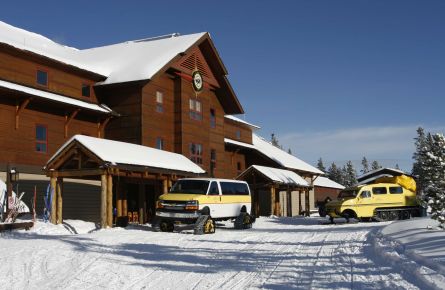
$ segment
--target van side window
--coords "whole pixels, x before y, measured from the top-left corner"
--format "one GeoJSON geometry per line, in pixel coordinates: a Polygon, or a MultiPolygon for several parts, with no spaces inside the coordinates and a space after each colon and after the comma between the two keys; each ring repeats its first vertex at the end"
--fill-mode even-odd
{"type": "Polygon", "coordinates": [[[213,181],[211,184],[208,195],[219,195],[219,189],[217,183],[218,182],[213,181]]]}
{"type": "Polygon", "coordinates": [[[372,190],[373,194],[387,194],[387,188],[385,187],[373,187],[372,190]]]}
{"type": "Polygon", "coordinates": [[[227,182],[220,182],[222,193],[224,195],[249,195],[249,192],[247,184],[243,183],[227,182]]]}
{"type": "Polygon", "coordinates": [[[389,187],[389,190],[391,194],[403,194],[403,188],[401,187],[389,187]]]}
{"type": "Polygon", "coordinates": [[[371,192],[369,191],[363,191],[360,195],[361,198],[370,198],[371,196],[371,192]]]}

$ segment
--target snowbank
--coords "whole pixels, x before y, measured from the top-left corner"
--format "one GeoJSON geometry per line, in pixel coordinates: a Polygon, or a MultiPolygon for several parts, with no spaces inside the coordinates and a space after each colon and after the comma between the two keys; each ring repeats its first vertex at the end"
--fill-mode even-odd
{"type": "Polygon", "coordinates": [[[63,224],[55,225],[48,222],[45,223],[41,220],[37,220],[34,226],[31,230],[27,231],[23,231],[21,232],[26,233],[44,235],[63,235],[84,234],[91,233],[97,229],[96,224],[92,222],[88,222],[80,220],[64,220],[63,224]]]}
{"type": "Polygon", "coordinates": [[[395,222],[387,226],[373,236],[373,250],[378,257],[395,267],[399,267],[403,271],[425,287],[429,289],[445,289],[445,231],[438,228],[438,222],[429,218],[421,218],[395,222]]]}

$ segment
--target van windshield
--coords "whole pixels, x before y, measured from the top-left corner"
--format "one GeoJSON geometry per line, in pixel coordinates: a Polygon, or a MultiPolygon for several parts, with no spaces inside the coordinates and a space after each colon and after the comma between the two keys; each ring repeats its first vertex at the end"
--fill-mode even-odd
{"type": "Polygon", "coordinates": [[[205,180],[178,180],[173,186],[170,191],[170,193],[191,194],[206,194],[208,189],[209,185],[210,182],[205,180]]]}
{"type": "Polygon", "coordinates": [[[356,189],[348,189],[346,190],[342,190],[339,194],[338,198],[355,198],[357,196],[358,190],[356,189]]]}

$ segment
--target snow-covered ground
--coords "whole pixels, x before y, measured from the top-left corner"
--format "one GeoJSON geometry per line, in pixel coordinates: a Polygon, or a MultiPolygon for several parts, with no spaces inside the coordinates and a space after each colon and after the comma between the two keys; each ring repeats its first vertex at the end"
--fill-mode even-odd
{"type": "Polygon", "coordinates": [[[33,230],[4,233],[0,239],[0,279],[3,289],[42,289],[46,288],[87,289],[237,289],[256,288],[281,289],[425,289],[425,284],[403,268],[403,264],[395,265],[384,259],[376,246],[380,243],[389,251],[395,251],[379,231],[389,223],[364,223],[329,225],[320,223],[325,219],[317,218],[271,218],[259,218],[252,229],[240,231],[234,229],[230,222],[219,224],[216,234],[197,236],[188,228],[177,229],[174,233],[156,233],[146,226],[97,230],[94,224],[80,221],[67,220],[65,225],[56,226],[39,222],[33,230]]]}

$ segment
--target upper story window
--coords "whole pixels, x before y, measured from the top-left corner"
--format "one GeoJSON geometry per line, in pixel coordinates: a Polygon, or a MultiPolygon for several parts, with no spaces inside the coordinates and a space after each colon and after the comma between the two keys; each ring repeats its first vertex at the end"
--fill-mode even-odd
{"type": "Polygon", "coordinates": [[[214,109],[210,109],[210,126],[211,128],[215,128],[216,126],[216,114],[214,109]]]}
{"type": "Polygon", "coordinates": [[[196,120],[201,121],[202,119],[202,106],[201,102],[195,99],[190,99],[189,102],[190,114],[190,118],[196,120]]]}
{"type": "Polygon", "coordinates": [[[88,84],[82,84],[82,96],[85,97],[90,97],[91,95],[91,86],[88,84]]]}
{"type": "Polygon", "coordinates": [[[202,160],[202,146],[201,144],[191,143],[190,146],[190,158],[193,162],[197,164],[202,165],[203,161],[202,160]]]}
{"type": "Polygon", "coordinates": [[[242,166],[241,162],[237,162],[237,173],[238,175],[242,173],[242,166]]]}
{"type": "Polygon", "coordinates": [[[48,73],[45,71],[41,70],[37,70],[36,79],[37,84],[43,86],[48,86],[48,73]]]}
{"type": "Polygon", "coordinates": [[[164,141],[161,137],[157,137],[159,138],[156,138],[156,148],[162,150],[164,149],[164,141]]]}
{"type": "Polygon", "coordinates": [[[38,152],[47,153],[48,141],[47,127],[44,125],[36,125],[36,151],[38,152]]]}
{"type": "Polygon", "coordinates": [[[159,91],[156,91],[156,111],[161,113],[164,112],[163,103],[163,93],[159,91]]]}
{"type": "Polygon", "coordinates": [[[241,138],[241,132],[242,131],[238,130],[236,132],[236,139],[240,140],[241,138]]]}
{"type": "Polygon", "coordinates": [[[215,149],[211,149],[210,154],[210,174],[213,178],[214,176],[214,171],[216,167],[216,151],[215,149]]]}

